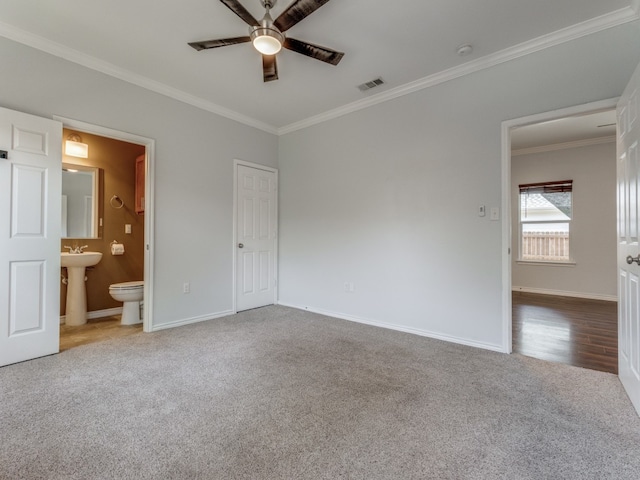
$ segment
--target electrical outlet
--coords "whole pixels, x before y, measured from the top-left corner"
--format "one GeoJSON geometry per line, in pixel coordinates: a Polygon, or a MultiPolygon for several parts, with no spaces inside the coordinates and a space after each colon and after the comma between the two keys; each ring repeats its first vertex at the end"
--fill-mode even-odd
{"type": "Polygon", "coordinates": [[[132,232],[132,228],[131,224],[125,224],[125,234],[131,234],[132,232]]]}
{"type": "Polygon", "coordinates": [[[185,282],[183,285],[183,293],[186,294],[190,293],[190,284],[189,282],[185,282]]]}
{"type": "Polygon", "coordinates": [[[500,219],[500,211],[499,207],[492,207],[490,211],[490,218],[492,221],[496,221],[500,219]]]}
{"type": "Polygon", "coordinates": [[[344,285],[344,289],[346,293],[353,293],[355,292],[355,288],[353,283],[351,282],[345,282],[344,285]]]}

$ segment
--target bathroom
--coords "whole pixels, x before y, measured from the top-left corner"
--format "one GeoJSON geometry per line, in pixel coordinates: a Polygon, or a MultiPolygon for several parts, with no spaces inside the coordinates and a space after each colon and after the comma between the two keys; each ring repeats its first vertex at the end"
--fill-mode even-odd
{"type": "MultiPolygon", "coordinates": [[[[63,210],[68,212],[66,220],[64,212],[60,250],[65,253],[70,248],[86,246],[85,251],[102,252],[102,258],[97,265],[86,268],[85,276],[87,321],[87,326],[61,326],[61,349],[103,338],[118,336],[141,330],[141,325],[119,325],[123,303],[114,299],[110,293],[110,286],[124,282],[141,281],[144,277],[144,160],[145,150],[144,146],[64,128],[63,139],[87,145],[87,159],[70,154],[63,141],[63,199],[67,193],[71,203],[71,192],[65,192],[65,186],[73,182],[71,176],[83,173],[83,167],[92,167],[97,174],[94,215],[83,213],[86,227],[79,230],[74,227],[73,214],[75,208],[70,203],[67,209],[63,200],[63,210]],[[124,254],[112,256],[112,245],[114,241],[123,246],[124,254]],[[90,227],[94,216],[94,228],[90,227]]],[[[60,309],[61,323],[65,323],[68,271],[62,267],[61,274],[60,309]]],[[[93,210],[88,206],[85,211],[93,210]]]]}

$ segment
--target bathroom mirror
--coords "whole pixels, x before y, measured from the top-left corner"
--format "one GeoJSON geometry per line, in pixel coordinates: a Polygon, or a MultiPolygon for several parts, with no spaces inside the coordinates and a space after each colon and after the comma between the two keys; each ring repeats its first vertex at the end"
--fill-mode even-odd
{"type": "Polygon", "coordinates": [[[61,234],[62,238],[78,239],[83,238],[99,238],[98,230],[99,220],[99,187],[100,169],[96,167],[63,163],[62,174],[62,227],[61,234]]]}

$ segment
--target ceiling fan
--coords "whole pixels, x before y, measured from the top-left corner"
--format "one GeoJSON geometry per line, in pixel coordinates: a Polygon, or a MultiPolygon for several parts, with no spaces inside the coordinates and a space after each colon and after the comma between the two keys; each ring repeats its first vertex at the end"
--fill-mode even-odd
{"type": "Polygon", "coordinates": [[[262,54],[264,83],[278,79],[276,56],[282,47],[336,66],[343,57],[344,53],[291,38],[287,38],[284,33],[299,22],[329,1],[330,0],[296,0],[281,14],[274,21],[269,12],[278,0],[259,0],[266,11],[261,21],[256,20],[237,0],[219,0],[251,27],[249,36],[245,36],[210,40],[188,43],[197,51],[248,42],[252,42],[255,48],[262,54]]]}

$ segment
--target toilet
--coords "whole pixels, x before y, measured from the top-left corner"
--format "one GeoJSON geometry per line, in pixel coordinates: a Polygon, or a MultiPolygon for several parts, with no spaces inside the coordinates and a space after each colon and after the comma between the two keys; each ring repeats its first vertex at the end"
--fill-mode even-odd
{"type": "Polygon", "coordinates": [[[123,303],[123,308],[121,320],[121,325],[132,325],[142,323],[140,312],[140,303],[143,299],[144,285],[144,281],[133,281],[129,282],[118,283],[110,285],[109,292],[112,298],[123,303]]]}

